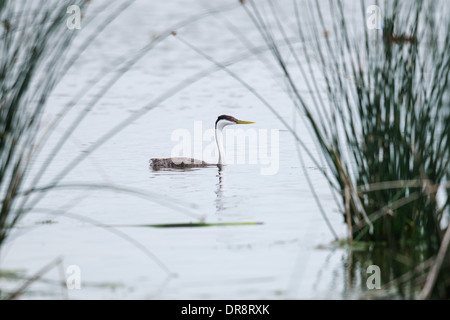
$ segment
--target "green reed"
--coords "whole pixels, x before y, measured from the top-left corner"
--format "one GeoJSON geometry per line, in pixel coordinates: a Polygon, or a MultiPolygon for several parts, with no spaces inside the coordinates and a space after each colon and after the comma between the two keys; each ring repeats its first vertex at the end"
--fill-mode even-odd
{"type": "Polygon", "coordinates": [[[2,24],[0,28],[0,194],[1,198],[0,221],[0,246],[3,242],[12,228],[19,219],[23,212],[15,208],[21,196],[22,186],[25,180],[34,155],[41,146],[38,139],[41,127],[41,120],[46,104],[47,98],[64,73],[66,53],[76,33],[66,27],[66,8],[70,5],[77,5],[83,10],[85,6],[86,1],[60,1],[56,7],[54,2],[4,1],[0,1],[0,20],[2,24]]]}
{"type": "Polygon", "coordinates": [[[273,58],[284,77],[287,89],[299,115],[304,118],[320,152],[320,156],[312,160],[317,163],[324,162],[326,167],[322,172],[336,193],[340,210],[348,231],[348,240],[372,243],[392,251],[388,267],[396,277],[407,272],[414,274],[407,282],[397,286],[402,297],[448,298],[450,294],[449,228],[450,122],[450,51],[450,7],[434,1],[387,1],[380,4],[380,24],[373,29],[367,23],[369,2],[360,0],[357,11],[349,10],[349,3],[342,1],[295,1],[282,4],[269,0],[267,2],[245,1],[243,7],[271,51],[273,58]],[[300,46],[292,44],[295,37],[304,44],[300,46]],[[433,268],[430,259],[440,265],[433,268]],[[401,268],[395,260],[403,260],[401,268]],[[428,260],[427,268],[419,268],[428,260]],[[420,270],[418,275],[410,270],[420,270]],[[279,41],[280,37],[284,42],[283,47],[279,41]]]}

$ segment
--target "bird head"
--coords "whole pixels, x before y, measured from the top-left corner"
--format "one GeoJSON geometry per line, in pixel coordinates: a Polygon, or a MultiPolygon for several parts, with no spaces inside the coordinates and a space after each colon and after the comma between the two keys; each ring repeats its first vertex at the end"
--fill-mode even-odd
{"type": "Polygon", "coordinates": [[[226,115],[222,115],[218,117],[215,124],[215,128],[217,129],[221,129],[226,126],[228,125],[243,124],[253,124],[254,122],[239,120],[236,118],[232,116],[226,115]]]}

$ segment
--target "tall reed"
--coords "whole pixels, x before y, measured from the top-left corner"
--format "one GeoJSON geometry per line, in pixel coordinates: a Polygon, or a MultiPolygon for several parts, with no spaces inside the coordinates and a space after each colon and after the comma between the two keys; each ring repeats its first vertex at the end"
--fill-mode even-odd
{"type": "Polygon", "coordinates": [[[24,211],[16,210],[17,201],[21,196],[21,189],[34,155],[39,147],[38,134],[41,127],[41,120],[49,95],[64,73],[67,50],[76,33],[66,28],[67,10],[68,5],[76,5],[83,11],[87,2],[81,0],[53,2],[12,1],[2,0],[0,4],[0,20],[3,24],[0,28],[0,193],[1,200],[0,219],[0,248],[11,229],[20,218],[24,211]]]}
{"type": "Polygon", "coordinates": [[[421,297],[449,298],[450,287],[448,244],[450,152],[450,51],[450,7],[442,2],[426,1],[386,1],[371,13],[368,2],[362,1],[357,5],[342,1],[293,1],[288,5],[269,0],[263,4],[251,0],[243,3],[243,7],[265,42],[285,79],[286,87],[300,115],[304,119],[321,153],[319,157],[313,159],[316,163],[325,162],[324,176],[337,193],[343,221],[347,225],[349,241],[361,241],[382,245],[393,252],[387,267],[396,276],[417,269],[419,265],[430,259],[441,262],[438,268],[421,269],[407,284],[398,286],[403,297],[417,297],[421,289],[421,297]],[[379,14],[381,23],[372,30],[370,23],[368,14],[379,14]],[[401,269],[395,261],[400,255],[406,261],[401,269]],[[304,44],[297,47],[291,39],[298,39],[304,44]],[[282,47],[279,41],[280,37],[284,42],[282,47]],[[445,196],[439,198],[439,191],[445,196]]]}

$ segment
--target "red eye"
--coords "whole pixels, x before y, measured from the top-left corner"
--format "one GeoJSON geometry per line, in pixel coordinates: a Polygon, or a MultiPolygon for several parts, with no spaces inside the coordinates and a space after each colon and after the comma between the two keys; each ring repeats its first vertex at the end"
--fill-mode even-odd
{"type": "Polygon", "coordinates": [[[235,121],[235,119],[233,118],[231,118],[231,121],[235,121]]]}

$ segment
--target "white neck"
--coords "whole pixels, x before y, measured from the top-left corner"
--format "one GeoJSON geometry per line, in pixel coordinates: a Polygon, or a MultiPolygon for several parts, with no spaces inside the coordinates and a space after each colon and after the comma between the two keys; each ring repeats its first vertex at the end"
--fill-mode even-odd
{"type": "Polygon", "coordinates": [[[216,141],[219,153],[219,157],[218,164],[225,165],[225,153],[223,143],[223,136],[222,132],[223,126],[220,126],[220,125],[216,128],[215,133],[216,141]]]}

